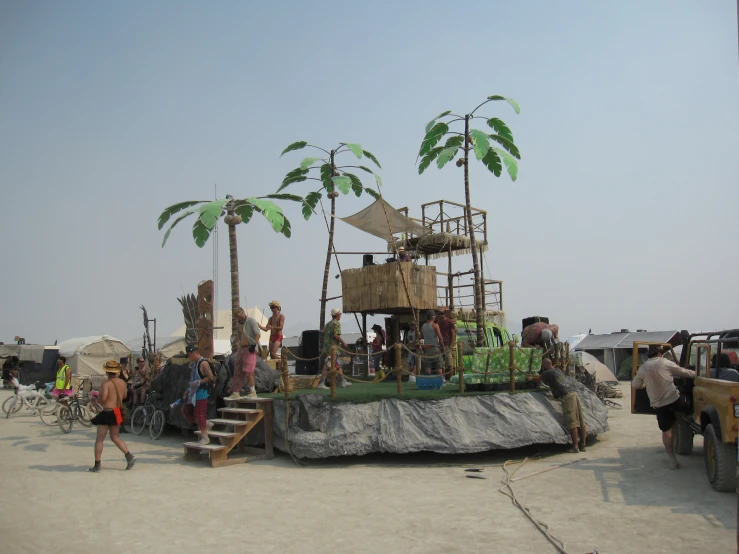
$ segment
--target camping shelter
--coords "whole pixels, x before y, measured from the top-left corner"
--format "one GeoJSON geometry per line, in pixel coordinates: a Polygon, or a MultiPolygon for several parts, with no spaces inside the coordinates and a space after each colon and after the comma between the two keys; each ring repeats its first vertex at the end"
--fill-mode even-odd
{"type": "Polygon", "coordinates": [[[122,357],[130,356],[131,351],[124,343],[113,337],[106,335],[98,336],[74,338],[59,343],[59,355],[67,357],[67,363],[71,367],[73,375],[84,376],[105,374],[102,369],[105,362],[112,359],[117,361],[122,357]]]}
{"type": "Polygon", "coordinates": [[[669,343],[675,346],[681,343],[679,331],[663,331],[651,332],[643,331],[631,332],[625,331],[608,334],[596,335],[589,335],[576,345],[575,350],[587,352],[593,356],[600,362],[606,365],[610,371],[622,378],[619,374],[619,370],[623,362],[632,355],[633,343],[637,342],[669,343]]]}
{"type": "MultiPolygon", "coordinates": [[[[165,362],[171,358],[177,356],[185,356],[186,341],[184,337],[179,337],[175,338],[169,337],[164,340],[164,345],[157,344],[157,351],[161,363],[165,362]]],[[[222,340],[214,340],[214,354],[219,355],[228,356],[231,351],[230,341],[222,340]]],[[[142,354],[143,338],[127,341],[126,346],[137,356],[142,354]]]]}

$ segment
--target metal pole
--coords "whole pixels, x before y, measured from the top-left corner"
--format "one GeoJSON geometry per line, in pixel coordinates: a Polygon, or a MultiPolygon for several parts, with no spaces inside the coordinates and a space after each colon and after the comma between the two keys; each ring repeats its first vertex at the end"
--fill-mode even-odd
{"type": "Polygon", "coordinates": [[[330,348],[330,388],[331,390],[330,395],[333,400],[336,395],[336,346],[332,345],[330,348]]]}
{"type": "Polygon", "coordinates": [[[397,392],[398,396],[401,396],[403,391],[402,391],[401,354],[401,343],[397,341],[394,346],[395,350],[395,371],[397,382],[397,392]]]}

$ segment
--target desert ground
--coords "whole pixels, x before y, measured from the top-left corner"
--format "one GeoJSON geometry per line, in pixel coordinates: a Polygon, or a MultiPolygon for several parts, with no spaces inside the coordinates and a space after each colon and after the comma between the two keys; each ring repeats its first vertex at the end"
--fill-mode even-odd
{"type": "MultiPolygon", "coordinates": [[[[102,471],[95,475],[86,471],[93,461],[94,430],[76,425],[70,435],[44,425],[27,411],[0,421],[0,468],[3,480],[2,552],[21,553],[53,549],[118,553],[145,551],[163,553],[246,552],[314,553],[337,552],[367,553],[464,552],[540,553],[557,551],[500,489],[503,476],[502,462],[530,457],[514,477],[527,477],[513,483],[518,499],[564,543],[568,553],[598,552],[603,554],[661,552],[736,552],[737,495],[713,492],[704,475],[701,437],[696,438],[693,456],[681,457],[682,469],[670,472],[654,417],[629,414],[629,384],[623,383],[623,410],[610,410],[610,431],[598,437],[584,454],[568,454],[563,447],[539,446],[523,450],[460,456],[428,454],[331,459],[296,465],[290,457],[279,452],[274,460],[214,469],[204,463],[183,461],[182,436],[175,428],[155,442],[146,436],[122,435],[139,460],[131,471],[126,471],[123,456],[108,440],[105,446],[102,471]],[[485,480],[466,478],[465,468],[481,468],[485,480]]],[[[11,393],[1,391],[0,403],[11,393]]]]}

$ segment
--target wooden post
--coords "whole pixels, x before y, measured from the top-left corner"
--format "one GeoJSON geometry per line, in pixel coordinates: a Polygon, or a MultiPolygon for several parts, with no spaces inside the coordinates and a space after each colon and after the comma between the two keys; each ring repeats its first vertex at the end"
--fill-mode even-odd
{"type": "Polygon", "coordinates": [[[331,389],[330,395],[333,400],[336,394],[336,346],[332,345],[330,348],[330,391],[331,389]]]}
{"type": "Polygon", "coordinates": [[[418,376],[420,375],[422,359],[420,356],[422,354],[422,350],[420,346],[420,345],[416,347],[416,351],[417,355],[415,357],[415,375],[418,376]]]}
{"type": "Polygon", "coordinates": [[[487,355],[486,366],[485,370],[484,383],[487,384],[488,374],[489,370],[490,360],[492,352],[492,349],[489,349],[487,355]]]}
{"type": "Polygon", "coordinates": [[[363,355],[367,353],[368,344],[367,343],[367,314],[364,312],[362,312],[362,326],[361,330],[362,336],[362,350],[361,354],[364,354],[359,358],[363,360],[363,377],[369,377],[369,358],[363,355]]]}
{"type": "Polygon", "coordinates": [[[288,359],[287,348],[281,348],[281,358],[282,380],[285,400],[290,398],[289,391],[289,380],[288,363],[288,359]]]}
{"type": "Polygon", "coordinates": [[[515,391],[515,362],[514,358],[515,350],[515,344],[513,341],[509,341],[508,345],[509,347],[509,360],[510,382],[510,391],[515,391]]]}
{"type": "Polygon", "coordinates": [[[460,340],[457,344],[457,357],[459,361],[458,366],[459,385],[459,389],[460,393],[465,393],[464,372],[464,365],[462,359],[462,344],[460,340]]]}
{"type": "Polygon", "coordinates": [[[395,350],[395,371],[397,382],[397,393],[400,397],[402,394],[402,374],[401,370],[402,366],[401,359],[401,342],[396,342],[394,346],[395,350]]]}

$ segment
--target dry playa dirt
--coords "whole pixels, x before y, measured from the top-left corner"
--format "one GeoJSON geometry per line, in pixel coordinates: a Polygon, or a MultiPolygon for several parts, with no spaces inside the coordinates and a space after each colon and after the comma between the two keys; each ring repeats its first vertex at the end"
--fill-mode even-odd
{"type": "MultiPolygon", "coordinates": [[[[143,436],[122,435],[139,459],[133,471],[124,471],[124,458],[111,442],[106,443],[101,474],[86,471],[93,461],[94,430],[76,426],[70,435],[46,426],[27,412],[0,421],[0,470],[4,479],[0,553],[38,553],[50,549],[126,553],[144,550],[159,553],[251,552],[308,553],[342,552],[391,554],[468,552],[541,553],[557,551],[499,489],[504,475],[499,463],[540,453],[544,459],[527,461],[515,477],[537,474],[513,483],[519,499],[564,542],[568,553],[598,552],[602,554],[660,552],[736,552],[737,495],[712,491],[704,475],[701,439],[696,437],[694,455],[681,458],[682,469],[670,472],[654,417],[629,415],[629,383],[624,384],[623,410],[610,410],[610,427],[583,455],[567,454],[561,445],[469,456],[414,455],[332,459],[298,466],[283,453],[271,461],[213,469],[204,464],[183,462],[180,434],[175,430],[156,442],[143,436]],[[466,479],[464,468],[481,467],[486,480],[466,479]],[[557,465],[583,459],[563,467],[557,465]]],[[[2,391],[0,402],[10,393],[2,391]]]]}

